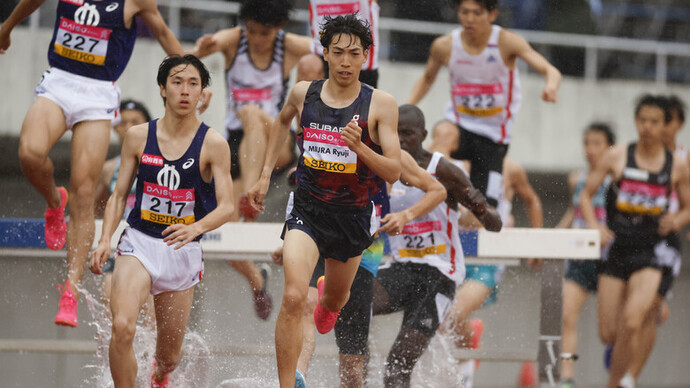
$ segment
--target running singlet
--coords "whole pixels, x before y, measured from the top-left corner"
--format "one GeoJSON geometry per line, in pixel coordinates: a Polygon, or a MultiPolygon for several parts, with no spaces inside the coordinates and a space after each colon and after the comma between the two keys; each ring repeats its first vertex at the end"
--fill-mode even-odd
{"type": "Polygon", "coordinates": [[[130,58],[136,38],[136,26],[134,20],[129,29],[125,28],[124,21],[124,10],[125,0],[94,1],[90,2],[86,0],[59,0],[58,4],[56,21],[53,35],[48,52],[48,59],[50,66],[61,69],[74,74],[99,80],[116,81],[124,70],[130,58]]]}
{"type": "MultiPolygon", "coordinates": [[[[139,162],[136,189],[136,203],[127,220],[130,226],[139,231],[155,238],[163,238],[162,231],[170,225],[179,223],[190,224],[199,220],[216,207],[215,189],[214,184],[204,182],[201,176],[199,162],[202,145],[209,127],[205,123],[201,124],[188,149],[182,157],[173,161],[166,160],[160,151],[157,139],[157,120],[149,121],[148,136],[144,151],[139,162]]],[[[202,236],[198,236],[195,241],[200,240],[202,236]]]]}
{"type": "Polygon", "coordinates": [[[362,66],[362,70],[373,70],[378,69],[378,49],[379,41],[378,26],[380,7],[376,1],[370,0],[309,0],[309,20],[312,39],[312,52],[317,55],[323,56],[323,47],[319,41],[320,32],[325,21],[326,16],[334,17],[348,14],[357,13],[359,18],[369,22],[373,43],[369,50],[369,55],[367,60],[362,66]]]}
{"type": "MultiPolygon", "coordinates": [[[[586,184],[587,173],[581,172],[578,177],[577,183],[573,193],[572,202],[574,210],[574,216],[572,224],[572,227],[580,229],[588,228],[587,223],[583,216],[580,206],[580,196],[586,184]]],[[[611,184],[611,178],[608,174],[603,182],[599,187],[593,197],[592,202],[595,212],[596,218],[599,224],[606,224],[606,194],[610,184],[611,184]]]]}
{"type": "Polygon", "coordinates": [[[374,88],[360,82],[361,88],[360,93],[349,107],[338,109],[329,107],[319,98],[325,80],[316,80],[311,83],[305,97],[300,123],[303,134],[298,139],[299,147],[302,153],[298,163],[296,174],[298,187],[310,195],[324,202],[346,206],[363,207],[369,204],[373,197],[383,189],[385,181],[377,175],[359,159],[356,153],[351,151],[340,136],[341,129],[354,119],[362,130],[361,142],[377,153],[382,154],[382,149],[370,137],[368,126],[368,114],[374,88]]]}
{"type": "Polygon", "coordinates": [[[287,85],[288,79],[283,77],[284,50],[284,43],[285,31],[279,30],[274,43],[272,59],[267,69],[258,69],[250,58],[248,42],[243,27],[240,31],[240,41],[236,56],[226,73],[227,97],[228,104],[225,123],[228,130],[242,130],[242,123],[237,114],[244,105],[253,104],[258,106],[272,117],[277,117],[284,103],[287,91],[287,85]]]}
{"type": "MultiPolygon", "coordinates": [[[[127,219],[129,214],[134,207],[136,202],[136,178],[135,181],[126,200],[125,208],[122,219],[127,219]]],[[[108,187],[110,195],[114,192],[121,165],[121,157],[117,155],[115,168],[108,187]]]]}
{"type": "Polygon", "coordinates": [[[671,176],[673,161],[673,156],[670,151],[665,151],[665,162],[662,169],[657,173],[652,173],[638,168],[635,161],[636,142],[628,145],[627,156],[627,162],[620,181],[611,184],[607,196],[607,224],[616,236],[616,241],[628,245],[652,245],[661,240],[658,233],[659,219],[668,210],[669,198],[671,194],[671,176]]]}
{"type": "Polygon", "coordinates": [[[452,31],[452,46],[449,64],[451,87],[451,98],[452,110],[455,122],[464,129],[500,144],[509,144],[512,136],[512,127],[514,116],[520,108],[521,96],[518,70],[506,67],[498,47],[498,42],[501,28],[494,25],[487,46],[481,54],[471,55],[465,51],[461,38],[462,27],[452,31]]]}
{"type": "MultiPolygon", "coordinates": [[[[405,225],[401,234],[388,236],[393,258],[395,262],[409,262],[429,265],[435,267],[458,285],[464,280],[465,272],[464,257],[457,228],[459,213],[443,202],[427,214],[417,218],[405,225]]],[[[390,195],[391,212],[399,212],[409,208],[421,200],[425,193],[418,188],[407,186],[398,180],[393,186],[390,195]]],[[[432,157],[426,171],[435,177],[436,168],[443,155],[436,152],[432,157]]]]}

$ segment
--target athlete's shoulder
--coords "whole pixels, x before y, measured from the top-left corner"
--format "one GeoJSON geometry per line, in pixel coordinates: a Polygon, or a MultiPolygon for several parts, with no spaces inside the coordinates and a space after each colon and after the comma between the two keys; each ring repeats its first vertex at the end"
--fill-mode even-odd
{"type": "MultiPolygon", "coordinates": [[[[372,102],[379,104],[387,104],[394,103],[397,108],[397,103],[394,97],[390,94],[380,89],[373,88],[372,97],[372,102]]],[[[361,87],[371,87],[369,86],[363,86],[361,87]]]]}
{"type": "Polygon", "coordinates": [[[310,49],[312,42],[312,38],[307,36],[293,33],[289,32],[286,32],[284,38],[285,46],[288,51],[302,51],[306,50],[306,53],[311,53],[310,49]]]}

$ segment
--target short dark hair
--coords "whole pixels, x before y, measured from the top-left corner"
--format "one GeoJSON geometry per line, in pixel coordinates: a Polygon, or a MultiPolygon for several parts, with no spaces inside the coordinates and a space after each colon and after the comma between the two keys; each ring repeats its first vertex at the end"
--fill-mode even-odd
{"type": "Polygon", "coordinates": [[[664,117],[665,123],[671,122],[671,116],[670,111],[668,108],[668,100],[666,97],[649,94],[645,94],[640,97],[637,101],[635,109],[635,117],[637,117],[642,107],[646,106],[657,107],[661,109],[664,113],[664,117]]]}
{"type": "MultiPolygon", "coordinates": [[[[202,90],[203,89],[210,85],[210,73],[204,64],[196,56],[189,54],[183,56],[177,55],[167,56],[160,65],[157,76],[157,82],[159,86],[165,87],[167,79],[170,75],[172,69],[180,65],[194,66],[199,71],[202,90]]],[[[165,105],[166,98],[162,98],[165,105]]]]}
{"type": "Polygon", "coordinates": [[[280,26],[289,20],[289,14],[292,8],[292,3],[288,0],[244,0],[241,5],[239,13],[240,20],[251,20],[265,25],[274,26],[280,26]]]}
{"type": "MultiPolygon", "coordinates": [[[[498,8],[498,0],[471,0],[474,1],[484,8],[488,11],[492,11],[498,8]]],[[[451,1],[456,8],[459,7],[464,0],[451,0],[451,1]]]]}
{"type": "Polygon", "coordinates": [[[368,50],[373,44],[373,39],[369,21],[359,19],[355,13],[334,17],[326,16],[320,32],[320,43],[324,48],[328,48],[337,34],[338,38],[342,35],[351,35],[359,38],[362,46],[364,50],[368,50]]]}
{"type": "Polygon", "coordinates": [[[152,120],[148,110],[143,103],[135,100],[128,99],[122,101],[120,105],[120,112],[127,110],[135,110],[140,112],[144,117],[147,122],[152,120]]]}
{"type": "Polygon", "coordinates": [[[671,95],[667,97],[667,109],[669,110],[669,114],[675,112],[682,123],[686,122],[685,121],[685,114],[687,107],[683,100],[676,95],[671,95]]]}
{"type": "Polygon", "coordinates": [[[605,136],[609,146],[615,145],[616,141],[616,136],[611,127],[608,123],[600,122],[593,122],[586,128],[585,133],[592,132],[599,132],[605,136]]]}

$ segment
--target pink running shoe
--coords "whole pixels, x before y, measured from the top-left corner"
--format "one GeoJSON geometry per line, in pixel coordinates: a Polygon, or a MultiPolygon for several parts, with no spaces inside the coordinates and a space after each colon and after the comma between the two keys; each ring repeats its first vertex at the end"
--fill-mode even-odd
{"type": "Polygon", "coordinates": [[[59,309],[54,321],[55,324],[64,326],[77,327],[78,323],[77,310],[77,299],[73,292],[69,279],[67,279],[64,285],[57,285],[57,289],[62,293],[59,302],[59,309]]]}
{"type": "MultiPolygon", "coordinates": [[[[469,324],[472,330],[472,337],[470,343],[470,349],[478,349],[481,347],[481,343],[480,343],[484,328],[484,325],[482,320],[478,318],[470,320],[469,324]]],[[[477,369],[479,366],[481,361],[477,359],[475,362],[474,368],[477,369]]]]}
{"type": "Polygon", "coordinates": [[[65,222],[64,213],[68,198],[68,191],[63,187],[58,187],[61,199],[60,205],[54,209],[47,207],[44,214],[45,220],[44,233],[47,247],[52,250],[61,250],[65,244],[66,238],[66,231],[67,227],[65,222]]]}
{"type": "Polygon", "coordinates": [[[314,312],[314,318],[315,324],[317,331],[321,334],[325,334],[331,331],[334,327],[338,316],[341,311],[333,312],[329,311],[321,305],[321,301],[324,288],[324,283],[325,277],[321,276],[317,281],[318,297],[318,301],[317,306],[314,312]]]}
{"type": "Polygon", "coordinates": [[[153,371],[151,377],[151,388],[166,388],[170,387],[170,378],[169,374],[165,376],[165,381],[161,382],[156,381],[155,377],[155,373],[157,364],[156,360],[154,358],[153,367],[153,371]]]}

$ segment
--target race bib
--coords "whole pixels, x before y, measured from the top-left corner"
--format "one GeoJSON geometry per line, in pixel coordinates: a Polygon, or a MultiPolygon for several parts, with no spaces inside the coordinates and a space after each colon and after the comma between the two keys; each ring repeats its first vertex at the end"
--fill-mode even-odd
{"type": "Polygon", "coordinates": [[[195,198],[195,194],[194,189],[184,189],[170,190],[168,187],[148,182],[144,182],[144,188],[142,197],[141,212],[141,219],[156,223],[168,225],[177,224],[190,224],[195,222],[194,212],[195,198]]]}
{"type": "Polygon", "coordinates": [[[458,113],[471,116],[482,117],[486,117],[500,114],[504,109],[502,105],[503,95],[503,87],[499,82],[492,84],[456,84],[452,89],[452,96],[455,108],[458,113]]]}
{"type": "Polygon", "coordinates": [[[623,179],[621,182],[616,204],[618,210],[628,213],[633,213],[641,215],[659,215],[666,209],[668,204],[667,193],[667,187],[662,185],[656,185],[645,182],[623,179]]]}
{"type": "Polygon", "coordinates": [[[235,110],[239,110],[239,108],[245,105],[250,104],[255,104],[261,106],[267,102],[271,101],[271,90],[268,88],[264,88],[262,89],[233,89],[232,94],[235,107],[235,110]]]}
{"type": "Polygon", "coordinates": [[[343,3],[321,4],[317,5],[316,9],[318,16],[323,16],[328,15],[335,16],[349,14],[354,14],[360,11],[360,2],[350,2],[348,3],[343,3]]]}
{"type": "Polygon", "coordinates": [[[341,128],[334,127],[312,123],[313,127],[307,127],[303,128],[304,163],[308,167],[319,170],[338,173],[355,173],[357,168],[357,154],[349,149],[347,145],[340,135],[341,128]]]}
{"type": "Polygon", "coordinates": [[[422,258],[428,255],[439,254],[443,254],[447,252],[446,244],[435,245],[436,241],[435,233],[442,232],[442,226],[440,221],[427,221],[423,222],[406,224],[400,237],[404,240],[404,248],[398,249],[399,257],[407,258],[411,257],[416,258],[422,258]]]}
{"type": "Polygon", "coordinates": [[[54,45],[54,50],[56,54],[74,60],[95,65],[103,65],[105,61],[107,52],[110,35],[113,30],[105,28],[79,24],[72,20],[62,17],[60,20],[54,45]]]}

